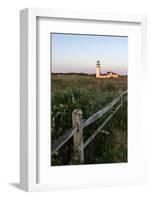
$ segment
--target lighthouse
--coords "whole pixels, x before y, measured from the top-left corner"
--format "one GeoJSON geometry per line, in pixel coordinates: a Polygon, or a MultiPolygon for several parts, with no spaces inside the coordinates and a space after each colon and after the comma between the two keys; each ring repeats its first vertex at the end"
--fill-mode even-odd
{"type": "Polygon", "coordinates": [[[100,67],[100,61],[98,60],[96,64],[96,77],[100,77],[100,69],[101,65],[100,67]]]}
{"type": "Polygon", "coordinates": [[[118,78],[119,76],[117,73],[113,72],[101,73],[101,67],[99,59],[96,64],[96,78],[118,78]]]}

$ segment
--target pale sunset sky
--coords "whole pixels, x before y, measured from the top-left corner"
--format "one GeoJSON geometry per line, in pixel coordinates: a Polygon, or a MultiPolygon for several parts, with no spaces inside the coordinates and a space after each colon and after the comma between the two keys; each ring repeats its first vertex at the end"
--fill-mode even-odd
{"type": "Polygon", "coordinates": [[[78,73],[82,73],[95,74],[96,61],[99,59],[102,67],[101,70],[102,73],[109,71],[115,72],[121,74],[127,74],[128,62],[128,37],[120,36],[111,36],[91,35],[69,34],[51,33],[51,38],[52,46],[50,47],[52,50],[52,73],[67,73],[71,72],[78,73]]]}

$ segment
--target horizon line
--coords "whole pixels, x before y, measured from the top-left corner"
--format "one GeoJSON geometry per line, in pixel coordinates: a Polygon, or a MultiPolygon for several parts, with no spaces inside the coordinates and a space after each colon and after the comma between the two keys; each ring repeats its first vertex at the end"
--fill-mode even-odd
{"type": "MultiPolygon", "coordinates": [[[[93,73],[79,72],[52,72],[50,73],[57,74],[84,74],[91,75],[95,75],[97,73],[93,73]]],[[[119,73],[116,74],[121,75],[129,75],[127,73],[123,74],[119,73]]],[[[111,71],[107,71],[106,73],[109,72],[111,71]]],[[[105,74],[105,73],[101,73],[104,74],[105,74]]],[[[114,73],[114,72],[113,71],[113,73],[114,73]]]]}

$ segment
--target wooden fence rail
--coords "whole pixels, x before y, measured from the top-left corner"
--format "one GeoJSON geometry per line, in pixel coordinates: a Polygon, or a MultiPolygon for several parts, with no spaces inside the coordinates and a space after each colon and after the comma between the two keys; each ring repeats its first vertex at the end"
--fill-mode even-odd
{"type": "Polygon", "coordinates": [[[125,91],[119,91],[119,95],[112,101],[102,109],[98,111],[92,115],[86,120],[84,122],[82,114],[83,116],[82,110],[76,109],[72,112],[72,119],[73,127],[67,131],[67,132],[58,138],[54,144],[52,144],[51,152],[51,156],[52,155],[57,151],[73,136],[73,141],[74,147],[73,158],[72,163],[75,164],[84,163],[84,149],[96,136],[104,127],[110,120],[114,115],[123,105],[124,100],[124,95],[127,94],[127,90],[125,91]],[[87,127],[88,126],[95,121],[100,118],[106,113],[112,109],[114,106],[114,110],[106,119],[97,129],[84,143],[83,141],[83,128],[87,127]],[[120,103],[116,106],[116,108],[115,106],[118,102],[120,103]]]}

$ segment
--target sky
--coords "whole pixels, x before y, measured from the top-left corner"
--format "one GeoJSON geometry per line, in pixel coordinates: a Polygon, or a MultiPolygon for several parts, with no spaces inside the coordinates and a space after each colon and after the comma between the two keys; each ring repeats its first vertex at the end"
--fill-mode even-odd
{"type": "Polygon", "coordinates": [[[121,74],[127,74],[128,60],[128,37],[114,36],[89,35],[79,34],[69,34],[55,33],[51,33],[51,38],[52,46],[50,47],[52,51],[52,64],[51,68],[53,73],[67,73],[71,72],[78,73],[83,73],[94,74],[96,69],[96,61],[100,59],[101,67],[101,73],[105,73],[108,71],[112,71],[121,74]]]}

